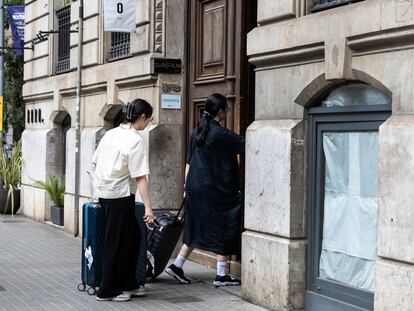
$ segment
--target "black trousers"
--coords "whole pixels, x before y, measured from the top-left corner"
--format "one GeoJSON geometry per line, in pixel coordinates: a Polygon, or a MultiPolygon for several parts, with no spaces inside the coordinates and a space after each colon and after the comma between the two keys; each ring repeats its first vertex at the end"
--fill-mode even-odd
{"type": "Polygon", "coordinates": [[[139,287],[136,277],[137,262],[141,237],[138,223],[135,214],[135,195],[117,199],[100,199],[100,202],[104,209],[106,221],[104,258],[103,263],[103,279],[97,295],[102,298],[114,297],[120,294],[124,291],[131,291],[139,287]]]}

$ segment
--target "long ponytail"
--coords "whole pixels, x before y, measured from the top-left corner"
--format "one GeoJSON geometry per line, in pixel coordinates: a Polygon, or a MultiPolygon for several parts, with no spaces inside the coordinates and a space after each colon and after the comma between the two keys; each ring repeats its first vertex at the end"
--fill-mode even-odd
{"type": "Polygon", "coordinates": [[[204,146],[206,138],[210,128],[210,121],[215,117],[216,117],[220,110],[226,111],[227,107],[227,98],[220,94],[216,93],[211,95],[207,98],[205,106],[205,110],[202,117],[197,126],[196,143],[198,147],[204,146]]]}

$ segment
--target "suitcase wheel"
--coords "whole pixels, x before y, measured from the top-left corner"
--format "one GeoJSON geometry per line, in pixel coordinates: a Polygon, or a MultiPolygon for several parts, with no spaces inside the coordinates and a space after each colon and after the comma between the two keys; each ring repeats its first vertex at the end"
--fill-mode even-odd
{"type": "Polygon", "coordinates": [[[85,291],[86,287],[84,283],[79,283],[77,287],[78,291],[85,291]]]}
{"type": "Polygon", "coordinates": [[[95,287],[89,287],[87,291],[88,294],[92,296],[95,295],[96,295],[96,291],[95,287]]]}

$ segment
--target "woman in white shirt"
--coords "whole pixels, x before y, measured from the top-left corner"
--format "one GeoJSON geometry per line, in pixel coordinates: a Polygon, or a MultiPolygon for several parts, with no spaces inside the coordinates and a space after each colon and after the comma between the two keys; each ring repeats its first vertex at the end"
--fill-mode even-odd
{"type": "Polygon", "coordinates": [[[144,141],[138,131],[145,129],[152,119],[153,107],[143,99],[136,99],[126,106],[126,122],[106,133],[102,139],[93,157],[92,161],[95,166],[93,182],[99,200],[104,209],[106,221],[103,279],[97,295],[97,301],[127,301],[133,296],[141,296],[145,294],[145,288],[139,285],[135,278],[140,240],[141,240],[139,226],[135,214],[135,194],[138,189],[145,206],[145,212],[144,221],[150,225],[154,220],[147,180],[149,173],[149,164],[144,141]]]}

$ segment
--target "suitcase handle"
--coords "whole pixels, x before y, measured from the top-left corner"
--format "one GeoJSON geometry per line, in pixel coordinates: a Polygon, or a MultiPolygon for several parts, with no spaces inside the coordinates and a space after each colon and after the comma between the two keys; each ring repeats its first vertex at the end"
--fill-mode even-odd
{"type": "MultiPolygon", "coordinates": [[[[177,221],[182,211],[186,201],[185,198],[184,199],[175,217],[175,221],[177,221]]],[[[158,209],[162,211],[164,211],[162,212],[168,213],[165,209],[161,208],[158,209]]],[[[184,212],[183,217],[185,214],[184,212]]]]}
{"type": "MultiPolygon", "coordinates": [[[[182,203],[176,216],[175,220],[177,221],[179,217],[179,214],[180,216],[182,210],[183,210],[186,200],[185,198],[184,198],[182,203]]],[[[183,215],[183,216],[185,215],[185,211],[183,215]]]]}
{"type": "MultiPolygon", "coordinates": [[[[158,227],[158,223],[157,225],[155,219],[152,228],[148,227],[148,224],[147,226],[150,231],[152,231],[151,234],[148,239],[147,242],[150,241],[155,233],[156,230],[153,229],[156,229],[158,227]]],[[[183,209],[186,201],[185,198],[184,198],[182,203],[175,217],[175,221],[177,221],[181,212],[183,209]]],[[[183,215],[184,217],[185,213],[185,211],[183,215]]],[[[163,210],[162,208],[161,210],[163,210]]]]}
{"type": "Polygon", "coordinates": [[[159,225],[155,222],[155,218],[154,221],[152,224],[145,223],[146,226],[148,230],[153,231],[154,229],[159,227],[159,225]]]}

